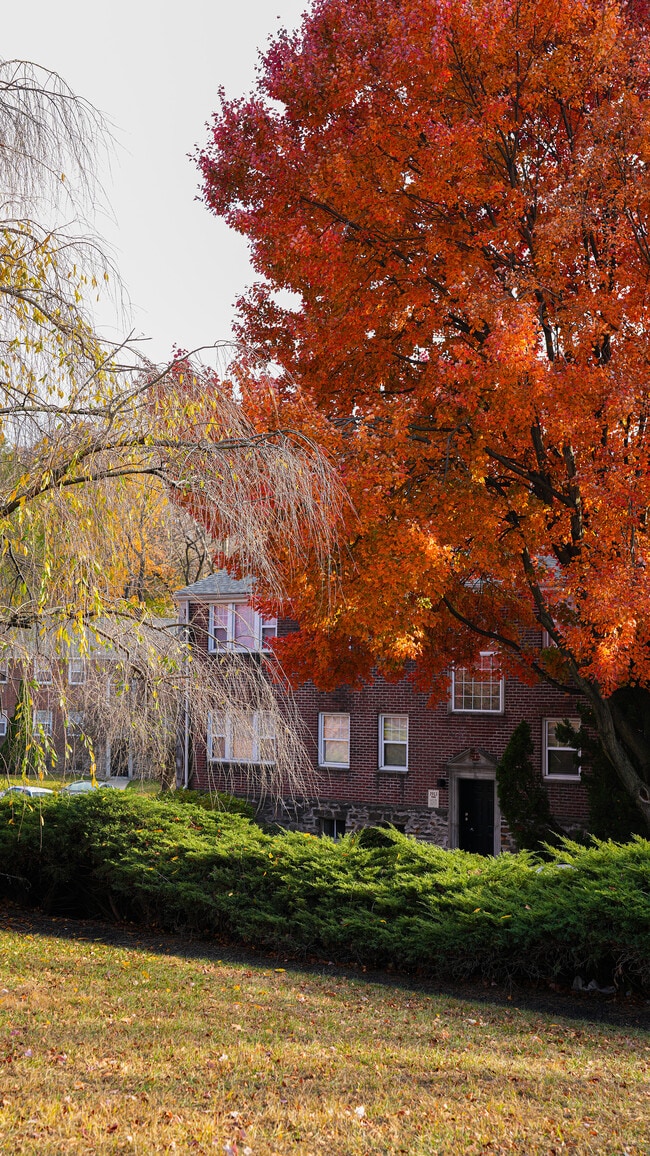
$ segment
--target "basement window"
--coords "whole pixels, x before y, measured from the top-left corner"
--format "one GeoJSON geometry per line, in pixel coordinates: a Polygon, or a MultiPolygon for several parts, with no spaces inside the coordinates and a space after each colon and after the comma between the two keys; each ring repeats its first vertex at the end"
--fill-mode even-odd
{"type": "Polygon", "coordinates": [[[330,819],[321,819],[321,834],[336,841],[342,838],[346,832],[346,821],[342,819],[330,819]]]}

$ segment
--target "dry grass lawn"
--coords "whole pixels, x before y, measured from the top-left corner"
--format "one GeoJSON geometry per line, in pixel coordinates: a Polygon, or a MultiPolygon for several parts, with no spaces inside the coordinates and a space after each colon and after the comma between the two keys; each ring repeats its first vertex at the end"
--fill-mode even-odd
{"type": "Polygon", "coordinates": [[[81,939],[57,934],[59,923],[0,913],[0,1152],[5,1153],[219,1153],[233,1156],[404,1153],[415,1156],[467,1153],[576,1154],[607,1153],[632,1156],[650,1153],[650,1037],[639,1028],[603,1024],[366,981],[266,964],[218,962],[207,947],[182,956],[182,944],[120,934],[123,945],[110,946],[98,925],[77,925],[81,939]]]}

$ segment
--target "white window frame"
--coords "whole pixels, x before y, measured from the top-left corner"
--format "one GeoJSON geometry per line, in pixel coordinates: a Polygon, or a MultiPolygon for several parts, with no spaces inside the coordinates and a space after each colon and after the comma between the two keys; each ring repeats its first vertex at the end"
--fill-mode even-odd
{"type": "Polygon", "coordinates": [[[346,712],[327,711],[329,712],[320,712],[318,718],[318,760],[319,766],[338,769],[349,769],[350,765],[350,741],[351,735],[350,714],[346,712]],[[346,762],[325,761],[325,748],[324,719],[330,717],[334,717],[342,719],[347,719],[347,740],[335,740],[338,741],[347,741],[348,749],[348,757],[346,762]]]}
{"type": "MultiPolygon", "coordinates": [[[[505,680],[502,675],[499,681],[499,705],[497,709],[480,707],[471,707],[461,706],[457,707],[455,704],[456,696],[456,670],[452,667],[451,678],[451,696],[450,709],[451,713],[466,714],[475,714],[500,715],[504,713],[505,699],[505,680]]],[[[493,657],[497,652],[493,651],[481,651],[480,658],[493,657]]],[[[482,680],[477,677],[472,677],[470,681],[479,683],[486,680],[482,680]]],[[[469,671],[469,668],[459,668],[465,671],[469,671]]],[[[476,671],[477,676],[482,672],[476,671]]]]}
{"type": "Polygon", "coordinates": [[[84,733],[84,729],[85,721],[83,711],[69,711],[66,723],[66,729],[67,735],[71,738],[80,738],[84,733]]]}
{"type": "Polygon", "coordinates": [[[265,711],[260,712],[256,711],[253,713],[253,733],[252,756],[250,760],[234,759],[232,754],[233,746],[233,717],[226,712],[208,712],[207,741],[207,762],[212,763],[234,763],[246,765],[271,766],[275,764],[276,759],[260,759],[260,744],[264,741],[275,741],[275,737],[269,733],[263,734],[261,724],[264,720],[263,716],[269,716],[271,712],[265,711]],[[216,736],[225,738],[224,748],[225,752],[223,757],[213,755],[213,714],[225,714],[225,736],[221,732],[216,736]]]}
{"type": "Polygon", "coordinates": [[[336,818],[321,818],[320,823],[320,833],[322,838],[331,838],[335,843],[345,836],[347,829],[347,823],[346,819],[338,817],[336,818]],[[332,824],[332,834],[325,831],[325,824],[332,824]],[[341,824],[343,830],[337,830],[341,824]]]}
{"type": "Polygon", "coordinates": [[[4,712],[0,712],[0,738],[5,738],[7,734],[8,728],[8,717],[7,713],[3,711],[4,712]]]}
{"type": "MultiPolygon", "coordinates": [[[[399,774],[408,772],[409,760],[409,714],[402,712],[384,712],[379,715],[378,726],[378,760],[379,770],[386,771],[399,774]],[[386,764],[384,750],[386,742],[384,735],[384,720],[394,718],[402,720],[406,720],[406,739],[405,746],[406,761],[404,765],[386,764]]],[[[395,740],[389,740],[391,743],[395,740]]]]}
{"type": "Polygon", "coordinates": [[[273,629],[275,633],[271,636],[277,639],[277,633],[278,623],[277,618],[266,619],[258,612],[256,620],[256,643],[259,638],[259,644],[258,648],[261,653],[272,653],[272,648],[264,645],[263,629],[273,629]]]}
{"type": "Polygon", "coordinates": [[[0,658],[0,684],[6,684],[9,680],[9,661],[8,656],[6,653],[3,658],[0,658]]]}
{"type": "MultiPolygon", "coordinates": [[[[213,654],[229,647],[229,641],[232,637],[230,607],[226,605],[227,612],[226,617],[226,632],[227,636],[225,644],[215,638],[215,612],[217,608],[221,610],[225,605],[222,603],[213,603],[209,605],[208,618],[208,651],[213,654]]],[[[218,629],[224,629],[221,624],[218,629]]]]}
{"type": "Polygon", "coordinates": [[[263,628],[273,628],[277,637],[277,618],[266,619],[258,612],[254,611],[253,630],[254,645],[252,649],[237,645],[235,626],[237,614],[240,608],[249,606],[248,602],[230,602],[228,603],[210,603],[209,608],[208,635],[208,653],[216,653],[224,649],[241,653],[271,653],[270,648],[263,645],[263,628]],[[227,637],[225,645],[215,639],[215,609],[227,607],[226,626],[227,637]]]}
{"type": "Polygon", "coordinates": [[[41,729],[43,734],[49,737],[53,737],[53,713],[51,709],[39,709],[34,709],[33,720],[33,729],[35,734],[41,729]]]}
{"type": "MultiPolygon", "coordinates": [[[[565,774],[548,773],[548,756],[550,751],[559,750],[577,752],[579,758],[581,754],[581,749],[549,743],[548,738],[550,725],[554,727],[559,723],[564,723],[565,717],[556,716],[551,718],[543,718],[542,723],[542,766],[544,779],[550,782],[577,782],[581,780],[581,766],[577,767],[572,773],[565,774]]],[[[579,729],[581,724],[579,718],[568,718],[567,720],[574,729],[579,729]]]]}
{"type": "Polygon", "coordinates": [[[33,665],[34,681],[40,686],[50,686],[53,682],[52,662],[45,656],[41,655],[34,656],[33,665]],[[44,678],[39,676],[39,666],[41,671],[45,671],[49,677],[44,678]]]}
{"type": "Polygon", "coordinates": [[[82,656],[74,656],[69,658],[68,665],[68,681],[69,685],[84,685],[86,677],[85,660],[82,656]]]}

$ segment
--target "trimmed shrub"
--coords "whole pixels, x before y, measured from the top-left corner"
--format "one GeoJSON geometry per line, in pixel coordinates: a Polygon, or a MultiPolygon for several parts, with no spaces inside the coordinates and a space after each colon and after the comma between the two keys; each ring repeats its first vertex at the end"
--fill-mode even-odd
{"type": "Polygon", "coordinates": [[[546,864],[527,851],[494,859],[419,843],[393,830],[382,831],[380,841],[368,832],[336,842],[296,833],[269,835],[245,818],[197,806],[114,791],[67,799],[0,803],[0,884],[6,893],[39,904],[56,913],[127,918],[174,932],[222,935],[245,944],[303,954],[455,978],[564,977],[625,974],[627,981],[650,985],[650,842],[639,838],[623,846],[606,842],[584,848],[566,841],[546,864]]]}
{"type": "Polygon", "coordinates": [[[527,849],[539,851],[543,844],[556,839],[557,831],[552,815],[547,791],[533,764],[534,750],[529,723],[523,719],[513,733],[496,768],[496,780],[500,808],[519,850],[527,849]]]}
{"type": "Polygon", "coordinates": [[[171,802],[184,805],[190,804],[199,806],[209,811],[217,811],[232,814],[238,814],[254,822],[255,816],[255,810],[252,804],[246,800],[223,792],[210,792],[184,789],[159,795],[159,802],[171,802]]]}

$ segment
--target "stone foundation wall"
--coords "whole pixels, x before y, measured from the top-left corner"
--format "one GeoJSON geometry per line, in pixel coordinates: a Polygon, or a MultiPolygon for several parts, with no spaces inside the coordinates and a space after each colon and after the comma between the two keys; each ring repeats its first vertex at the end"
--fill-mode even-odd
{"type": "MultiPolygon", "coordinates": [[[[449,821],[447,808],[432,809],[421,807],[382,806],[353,801],[343,803],[332,800],[322,800],[279,805],[267,803],[257,807],[257,820],[271,825],[276,824],[285,829],[303,832],[318,836],[323,835],[323,820],[337,820],[345,822],[345,833],[349,834],[365,827],[392,824],[406,834],[446,849],[449,845],[449,821]]],[[[506,822],[501,819],[501,851],[515,853],[517,848],[506,822]]],[[[569,838],[579,836],[585,832],[579,824],[567,825],[564,831],[569,838]]]]}
{"type": "Polygon", "coordinates": [[[343,803],[331,800],[321,800],[317,802],[309,801],[279,806],[268,804],[258,809],[258,819],[270,824],[276,823],[284,828],[319,835],[323,833],[323,820],[343,820],[346,825],[346,833],[351,833],[364,827],[392,824],[420,840],[433,843],[444,848],[448,847],[448,809],[434,809],[412,806],[386,806],[353,801],[343,803]]]}

